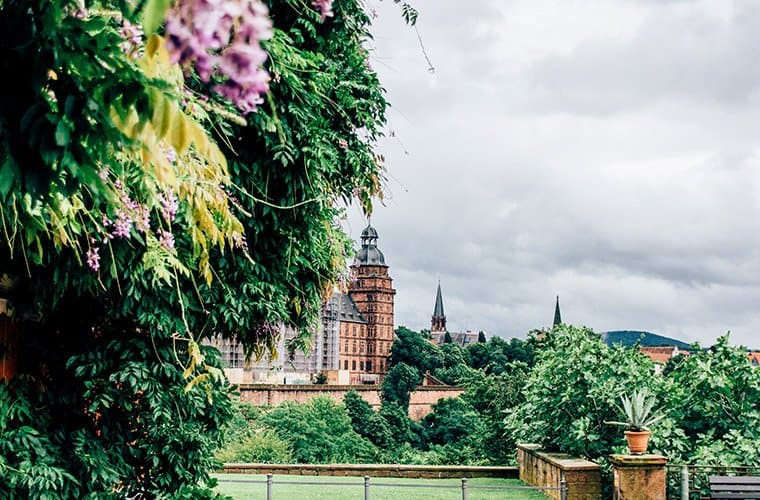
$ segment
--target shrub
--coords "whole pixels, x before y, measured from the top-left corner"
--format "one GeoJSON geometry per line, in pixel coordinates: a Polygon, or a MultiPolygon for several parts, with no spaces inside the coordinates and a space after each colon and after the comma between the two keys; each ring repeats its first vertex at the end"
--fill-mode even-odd
{"type": "Polygon", "coordinates": [[[292,463],[293,459],[293,454],[288,443],[279,438],[273,431],[269,430],[258,431],[254,431],[249,435],[230,443],[230,445],[216,452],[216,459],[224,463],[234,462],[255,463],[292,463]]]}

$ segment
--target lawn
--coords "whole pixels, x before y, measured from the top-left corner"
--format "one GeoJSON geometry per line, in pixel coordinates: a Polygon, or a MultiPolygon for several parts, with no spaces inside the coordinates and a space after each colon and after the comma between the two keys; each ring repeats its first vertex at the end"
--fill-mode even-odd
{"type": "MultiPolygon", "coordinates": [[[[275,475],[272,493],[273,500],[363,500],[363,477],[340,477],[275,475]],[[341,483],[337,485],[323,484],[313,485],[283,484],[294,482],[341,483]]],[[[462,499],[460,479],[413,479],[391,478],[371,478],[370,496],[372,500],[453,500],[462,499]],[[395,486],[379,486],[382,484],[392,484],[395,486]],[[422,485],[436,487],[432,488],[419,487],[422,485]]],[[[477,486],[525,486],[518,479],[468,478],[468,500],[494,500],[547,499],[541,492],[527,490],[510,490],[478,489],[477,486]]],[[[213,476],[219,480],[218,492],[232,497],[237,500],[250,499],[266,499],[266,475],[242,474],[217,474],[213,476]],[[263,484],[247,483],[241,481],[261,481],[263,484]]]]}

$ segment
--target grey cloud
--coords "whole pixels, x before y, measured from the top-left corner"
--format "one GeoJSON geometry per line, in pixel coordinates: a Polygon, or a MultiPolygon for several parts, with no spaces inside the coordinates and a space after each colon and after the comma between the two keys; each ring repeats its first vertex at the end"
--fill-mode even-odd
{"type": "MultiPolygon", "coordinates": [[[[563,38],[545,38],[538,11],[534,37],[545,45],[523,66],[509,66],[499,56],[498,38],[492,36],[503,20],[488,10],[497,3],[480,2],[463,10],[461,3],[442,0],[422,9],[421,34],[439,72],[431,76],[425,71],[414,32],[395,21],[378,27],[378,71],[395,107],[390,113],[396,135],[380,144],[389,169],[388,199],[372,216],[396,286],[396,323],[419,329],[429,326],[437,280],[441,278],[449,323],[454,329],[470,328],[510,337],[551,323],[555,295],[560,293],[565,320],[599,329],[642,329],[708,344],[729,329],[734,341],[760,347],[760,313],[755,305],[760,301],[760,156],[756,135],[760,127],[760,102],[753,104],[760,77],[756,69],[743,67],[760,32],[760,12],[743,4],[727,26],[698,11],[707,3],[684,3],[690,18],[650,1],[645,7],[662,16],[646,18],[637,35],[625,43],[584,42],[561,57],[563,38]],[[599,66],[611,70],[602,78],[589,77],[599,66]]],[[[357,238],[365,222],[353,210],[348,229],[357,238]]],[[[608,0],[605,12],[612,16],[624,0],[608,0]]],[[[590,31],[586,40],[604,39],[590,31]]]]}
{"type": "Polygon", "coordinates": [[[725,23],[705,17],[679,14],[664,8],[653,12],[632,40],[625,42],[612,42],[608,40],[588,40],[566,55],[554,55],[536,62],[531,71],[531,81],[536,86],[535,105],[550,110],[595,114],[605,114],[629,110],[665,99],[683,99],[710,104],[741,106],[757,100],[760,83],[760,67],[754,63],[760,38],[757,28],[760,18],[760,4],[739,1],[734,18],[725,23]]]}

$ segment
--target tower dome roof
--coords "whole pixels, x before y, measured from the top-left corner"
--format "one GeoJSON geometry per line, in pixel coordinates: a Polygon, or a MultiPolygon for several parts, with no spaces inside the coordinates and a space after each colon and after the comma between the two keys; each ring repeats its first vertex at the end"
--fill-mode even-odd
{"type": "Polygon", "coordinates": [[[362,265],[385,265],[385,261],[383,253],[377,248],[377,244],[378,234],[375,228],[369,225],[362,231],[361,237],[362,243],[362,247],[357,254],[355,264],[362,265]]]}
{"type": "Polygon", "coordinates": [[[362,232],[361,236],[362,240],[366,239],[367,238],[372,238],[376,239],[378,238],[378,234],[375,228],[374,228],[370,225],[368,225],[362,232]]]}

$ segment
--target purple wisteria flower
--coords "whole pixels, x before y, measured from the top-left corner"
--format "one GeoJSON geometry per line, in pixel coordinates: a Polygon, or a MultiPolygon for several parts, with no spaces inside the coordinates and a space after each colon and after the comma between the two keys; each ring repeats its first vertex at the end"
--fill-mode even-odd
{"type": "Polygon", "coordinates": [[[161,229],[158,231],[159,241],[160,245],[164,248],[168,250],[173,250],[175,246],[175,242],[174,237],[172,233],[161,229]]]}
{"type": "Polygon", "coordinates": [[[117,219],[113,224],[113,229],[110,234],[113,238],[120,237],[126,238],[130,236],[133,223],[132,217],[126,212],[118,209],[116,213],[117,219]]]}
{"type": "Polygon", "coordinates": [[[171,60],[187,67],[193,66],[202,80],[208,83],[213,76],[223,81],[213,89],[232,102],[245,113],[252,112],[262,101],[261,95],[268,91],[269,74],[262,67],[267,55],[259,43],[272,37],[272,23],[266,6],[259,0],[179,0],[171,10],[166,21],[167,45],[171,60]]]}
{"type": "Polygon", "coordinates": [[[87,264],[90,269],[94,271],[98,271],[100,266],[100,262],[99,249],[96,247],[91,247],[86,253],[86,258],[87,264]]]}
{"type": "Polygon", "coordinates": [[[170,189],[167,193],[163,193],[159,194],[159,198],[161,205],[161,211],[164,218],[167,222],[171,223],[175,219],[177,210],[179,209],[177,197],[170,189]]]}
{"type": "Polygon", "coordinates": [[[321,21],[324,22],[327,17],[331,17],[335,14],[332,9],[333,0],[312,0],[312,5],[321,15],[321,21]]]}
{"type": "Polygon", "coordinates": [[[133,24],[124,18],[122,28],[118,31],[123,40],[119,45],[121,50],[133,58],[138,58],[141,54],[143,43],[143,32],[142,27],[138,24],[133,24]]]}

